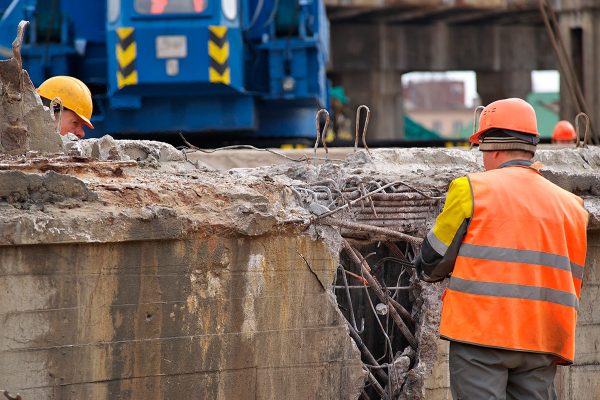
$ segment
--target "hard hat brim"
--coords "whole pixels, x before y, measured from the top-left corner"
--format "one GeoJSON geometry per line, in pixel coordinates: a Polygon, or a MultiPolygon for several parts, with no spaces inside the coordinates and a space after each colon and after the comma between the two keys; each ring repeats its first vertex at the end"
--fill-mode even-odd
{"type": "Polygon", "coordinates": [[[85,125],[92,129],[95,129],[92,123],[86,118],[81,116],[82,115],[77,114],[79,118],[83,121],[85,125]]]}
{"type": "MultiPolygon", "coordinates": [[[[471,143],[479,145],[480,143],[480,137],[484,134],[492,129],[496,129],[493,127],[489,127],[489,128],[482,130],[479,131],[470,136],[469,140],[471,143]]],[[[529,131],[519,130],[520,133],[532,135],[538,137],[540,136],[539,132],[535,131],[529,131]]]]}

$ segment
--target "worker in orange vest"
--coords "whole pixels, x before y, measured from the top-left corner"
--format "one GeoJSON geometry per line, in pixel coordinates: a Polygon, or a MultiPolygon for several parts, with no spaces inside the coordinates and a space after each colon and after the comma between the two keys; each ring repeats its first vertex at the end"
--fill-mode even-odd
{"type": "Polygon", "coordinates": [[[566,145],[575,143],[577,137],[576,132],[573,126],[570,122],[565,120],[560,120],[556,125],[553,131],[552,135],[551,140],[553,144],[559,144],[566,145]]]}
{"type": "Polygon", "coordinates": [[[479,131],[471,137],[471,142],[477,144],[482,152],[485,171],[452,180],[443,210],[423,244],[421,252],[414,262],[420,278],[431,283],[451,276],[444,294],[439,336],[450,341],[449,363],[451,391],[454,399],[556,399],[553,382],[557,364],[571,364],[574,359],[575,326],[586,252],[586,233],[588,218],[582,199],[550,182],[539,173],[539,166],[532,162],[539,136],[534,109],[522,99],[505,99],[491,103],[481,113],[479,131]]]}

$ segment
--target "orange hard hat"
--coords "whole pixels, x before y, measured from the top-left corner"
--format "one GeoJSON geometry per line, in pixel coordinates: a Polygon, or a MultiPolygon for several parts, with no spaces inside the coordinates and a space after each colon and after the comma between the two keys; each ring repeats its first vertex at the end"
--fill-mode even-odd
{"type": "Polygon", "coordinates": [[[479,121],[479,130],[469,138],[471,143],[479,144],[481,135],[492,129],[503,129],[538,136],[537,124],[535,111],[531,105],[522,99],[516,98],[510,98],[493,102],[483,109],[479,121]]]}
{"type": "Polygon", "coordinates": [[[576,132],[573,126],[570,122],[565,120],[560,120],[556,125],[553,131],[552,136],[552,140],[558,140],[565,141],[576,140],[576,132]]]}

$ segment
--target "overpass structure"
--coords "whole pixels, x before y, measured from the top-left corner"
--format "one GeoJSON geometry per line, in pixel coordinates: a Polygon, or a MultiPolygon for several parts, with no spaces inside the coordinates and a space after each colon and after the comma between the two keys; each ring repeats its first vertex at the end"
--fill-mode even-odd
{"type": "Polygon", "coordinates": [[[550,31],[560,32],[560,37],[550,35],[538,0],[326,0],[331,23],[332,51],[330,74],[334,84],[342,84],[354,104],[369,104],[373,111],[373,124],[370,130],[371,138],[381,140],[400,139],[403,131],[403,100],[401,78],[403,74],[414,71],[434,71],[471,70],[476,72],[478,92],[483,104],[505,97],[525,97],[532,90],[531,71],[562,69],[567,59],[571,65],[570,74],[561,73],[561,117],[572,120],[578,111],[588,111],[595,125],[600,124],[596,111],[600,105],[599,91],[600,82],[595,73],[600,62],[600,53],[593,45],[600,36],[599,22],[600,6],[593,0],[554,0],[542,2],[557,15],[558,23],[554,25],[549,15],[550,31]],[[575,93],[574,83],[566,80],[573,75],[583,94],[578,98],[575,93]],[[555,51],[557,45],[564,56],[562,64],[555,51]]]}

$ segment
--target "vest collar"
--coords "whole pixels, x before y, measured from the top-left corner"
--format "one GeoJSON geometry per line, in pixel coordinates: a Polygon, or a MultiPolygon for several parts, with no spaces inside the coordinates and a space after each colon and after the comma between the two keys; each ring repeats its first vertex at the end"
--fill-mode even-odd
{"type": "Polygon", "coordinates": [[[497,169],[501,169],[507,167],[516,166],[527,167],[531,168],[533,162],[532,162],[528,160],[510,160],[500,165],[497,169]]]}

